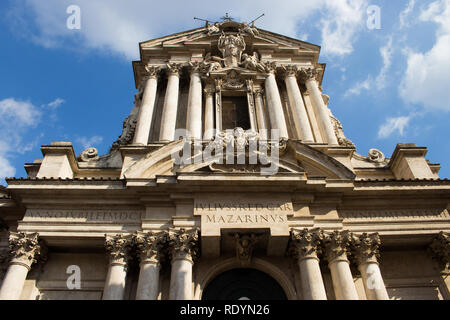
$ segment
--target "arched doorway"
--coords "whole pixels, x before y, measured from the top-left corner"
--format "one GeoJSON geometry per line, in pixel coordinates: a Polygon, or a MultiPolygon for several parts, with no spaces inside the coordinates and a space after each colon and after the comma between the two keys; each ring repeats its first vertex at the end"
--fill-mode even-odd
{"type": "Polygon", "coordinates": [[[287,298],[284,291],[277,281],[265,273],[255,269],[243,268],[241,269],[234,269],[224,272],[219,275],[208,284],[203,292],[202,300],[286,300],[287,298]]]}

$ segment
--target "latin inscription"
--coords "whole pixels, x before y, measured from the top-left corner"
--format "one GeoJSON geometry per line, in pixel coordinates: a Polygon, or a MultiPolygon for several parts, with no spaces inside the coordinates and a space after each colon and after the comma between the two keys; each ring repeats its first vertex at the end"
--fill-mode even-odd
{"type": "Polygon", "coordinates": [[[283,223],[287,221],[286,215],[272,214],[263,214],[241,215],[235,215],[231,214],[227,215],[212,215],[206,214],[206,222],[209,223],[230,224],[243,223],[283,223]]]}
{"type": "Polygon", "coordinates": [[[221,211],[225,210],[232,211],[259,211],[263,210],[276,211],[292,211],[292,205],[289,203],[279,203],[275,202],[271,203],[229,203],[211,202],[206,203],[196,203],[194,208],[198,211],[221,211]]]}
{"type": "Polygon", "coordinates": [[[133,221],[131,222],[139,221],[141,216],[142,211],[134,210],[75,210],[56,210],[34,209],[29,209],[26,214],[24,218],[42,218],[53,219],[51,218],[62,219],[80,220],[91,221],[133,221]]]}

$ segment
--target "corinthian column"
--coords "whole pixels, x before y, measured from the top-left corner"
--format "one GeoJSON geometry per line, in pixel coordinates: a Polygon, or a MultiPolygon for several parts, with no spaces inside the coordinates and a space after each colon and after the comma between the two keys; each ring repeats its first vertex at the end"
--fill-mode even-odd
{"type": "Polygon", "coordinates": [[[332,280],[336,298],[338,300],[357,300],[359,299],[350,269],[349,261],[347,258],[351,236],[347,231],[334,231],[334,232],[325,236],[325,240],[326,256],[328,261],[328,265],[331,272],[332,280]]]}
{"type": "Polygon", "coordinates": [[[268,76],[265,81],[265,88],[270,120],[272,129],[279,129],[279,138],[289,138],[283,109],[281,100],[278,88],[276,81],[275,76],[276,65],[272,63],[267,65],[268,76]]]}
{"type": "Polygon", "coordinates": [[[166,232],[153,233],[151,232],[148,233],[138,232],[136,239],[137,247],[140,258],[140,271],[136,296],[136,300],[156,300],[159,292],[159,281],[160,265],[161,251],[168,239],[168,236],[166,232]]]}
{"type": "Polygon", "coordinates": [[[205,95],[205,124],[203,140],[209,140],[213,138],[214,136],[214,106],[213,95],[215,94],[215,90],[213,85],[208,85],[205,89],[204,91],[205,95]]]}
{"type": "Polygon", "coordinates": [[[268,138],[268,133],[269,127],[268,120],[265,113],[264,106],[263,95],[263,91],[262,89],[258,89],[254,91],[255,97],[255,103],[257,120],[260,137],[261,140],[267,140],[268,138]]]}
{"type": "Polygon", "coordinates": [[[37,233],[30,234],[10,232],[9,242],[11,258],[8,269],[2,284],[0,291],[0,300],[18,300],[22,292],[23,286],[28,273],[31,268],[32,264],[36,262],[36,258],[40,253],[40,247],[37,233]]]}
{"type": "Polygon", "coordinates": [[[327,300],[327,298],[319,263],[318,253],[320,252],[320,243],[323,238],[323,233],[318,229],[309,230],[305,229],[303,230],[292,230],[291,235],[292,246],[291,249],[294,255],[297,259],[300,272],[303,294],[303,298],[306,300],[327,300]]]}
{"type": "Polygon", "coordinates": [[[198,229],[185,230],[184,228],[177,231],[172,231],[169,235],[169,243],[171,251],[171,260],[172,266],[171,275],[169,300],[188,300],[192,299],[192,273],[193,259],[198,255],[198,229]]]}
{"type": "Polygon", "coordinates": [[[365,289],[366,296],[368,300],[389,300],[388,294],[382,277],[377,259],[379,255],[378,249],[380,245],[380,239],[378,233],[369,234],[363,233],[360,237],[354,236],[352,242],[354,249],[359,271],[360,271],[365,289]]]}
{"type": "Polygon", "coordinates": [[[297,67],[293,65],[284,67],[285,73],[285,82],[287,90],[289,102],[293,112],[294,120],[296,127],[297,131],[300,135],[299,139],[305,142],[313,142],[314,140],[311,128],[306,110],[300,90],[298,86],[297,80],[296,76],[298,71],[297,67]]]}
{"type": "Polygon", "coordinates": [[[134,138],[134,143],[139,144],[147,145],[151,127],[153,119],[153,115],[156,102],[157,86],[157,78],[160,68],[155,66],[146,66],[145,68],[148,73],[145,87],[141,104],[139,109],[139,113],[137,121],[136,132],[134,138]]]}
{"type": "Polygon", "coordinates": [[[316,78],[319,75],[316,69],[308,68],[310,69],[302,69],[300,72],[301,77],[303,78],[308,91],[310,95],[313,106],[317,115],[319,119],[319,126],[324,137],[327,143],[331,145],[338,145],[338,143],[330,117],[328,109],[323,100],[316,78]]]}
{"type": "Polygon", "coordinates": [[[190,62],[191,67],[190,84],[188,97],[187,114],[187,121],[186,128],[191,137],[197,139],[202,139],[202,87],[200,75],[200,63],[196,62],[190,62]]]}
{"type": "Polygon", "coordinates": [[[172,63],[167,65],[168,75],[168,80],[165,97],[161,121],[160,135],[159,140],[162,141],[173,141],[176,125],[177,116],[177,112],[179,93],[179,73],[181,68],[181,64],[172,63]]]}
{"type": "Polygon", "coordinates": [[[125,283],[128,265],[130,258],[130,253],[132,246],[132,235],[124,235],[118,234],[113,236],[107,234],[106,237],[105,246],[110,258],[109,267],[105,283],[102,300],[124,300],[125,283]]]}

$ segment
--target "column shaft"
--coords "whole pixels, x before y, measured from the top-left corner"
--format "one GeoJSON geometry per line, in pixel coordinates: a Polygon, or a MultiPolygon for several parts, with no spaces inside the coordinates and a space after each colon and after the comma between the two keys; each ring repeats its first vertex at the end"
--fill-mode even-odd
{"type": "Polygon", "coordinates": [[[136,296],[136,300],[156,300],[158,296],[159,292],[159,276],[160,268],[159,263],[155,262],[145,262],[141,263],[137,290],[136,296]]]}
{"type": "Polygon", "coordinates": [[[180,257],[181,256],[172,261],[172,266],[170,286],[170,293],[169,300],[188,300],[192,299],[192,269],[193,263],[189,256],[180,257]]]}
{"type": "Polygon", "coordinates": [[[279,129],[279,138],[289,138],[283,109],[281,100],[278,88],[275,77],[274,73],[269,73],[269,74],[265,81],[265,86],[267,102],[268,103],[270,120],[272,129],[279,129]]]}
{"type": "Polygon", "coordinates": [[[296,126],[297,131],[302,135],[298,138],[306,142],[313,142],[314,140],[311,128],[306,110],[301,93],[299,89],[295,74],[290,74],[285,77],[285,81],[290,105],[293,110],[294,121],[296,126]]]}
{"type": "Polygon", "coordinates": [[[389,300],[389,298],[379,267],[378,263],[374,262],[367,262],[369,263],[359,264],[358,268],[361,274],[364,285],[366,296],[368,300],[389,300]]]}
{"type": "Polygon", "coordinates": [[[191,71],[190,84],[188,99],[187,114],[187,129],[191,137],[197,139],[202,139],[202,87],[200,75],[199,71],[191,71]]]}
{"type": "Polygon", "coordinates": [[[209,140],[213,138],[214,136],[214,108],[213,93],[213,89],[208,87],[205,91],[205,125],[204,140],[209,140]]]}
{"type": "Polygon", "coordinates": [[[140,108],[138,118],[134,140],[134,143],[139,144],[147,145],[150,133],[150,131],[153,119],[153,115],[156,101],[157,87],[157,76],[150,76],[146,83],[140,108]]]}
{"type": "Polygon", "coordinates": [[[353,279],[350,268],[348,260],[345,258],[337,258],[329,263],[329,268],[331,272],[332,279],[335,295],[337,300],[357,300],[359,299],[353,279]]]}
{"type": "Polygon", "coordinates": [[[162,141],[173,141],[176,126],[179,91],[179,77],[178,73],[170,72],[168,79],[163,109],[161,121],[161,126],[159,140],[162,141]]]}
{"type": "Polygon", "coordinates": [[[111,263],[108,272],[105,283],[103,295],[102,300],[123,300],[124,298],[126,277],[127,272],[126,271],[126,264],[119,264],[111,263]]]}
{"type": "Polygon", "coordinates": [[[338,145],[337,139],[334,130],[327,107],[325,105],[320,91],[318,87],[317,81],[313,78],[306,79],[306,85],[307,89],[310,94],[311,100],[315,110],[317,113],[319,120],[319,125],[321,128],[321,132],[325,135],[325,139],[328,144],[334,145],[338,145]]]}
{"type": "Polygon", "coordinates": [[[256,93],[255,91],[255,104],[257,120],[259,133],[260,135],[260,139],[265,140],[269,139],[268,138],[268,132],[269,126],[265,112],[263,99],[261,91],[257,91],[256,93]]]}
{"type": "Polygon", "coordinates": [[[303,296],[304,300],[327,300],[327,298],[322,276],[319,264],[319,260],[314,257],[307,257],[299,259],[299,266],[302,286],[303,296]]]}
{"type": "Polygon", "coordinates": [[[20,298],[27,275],[30,269],[30,267],[24,264],[20,263],[11,263],[3,280],[2,286],[0,292],[0,300],[17,300],[20,298]]]}

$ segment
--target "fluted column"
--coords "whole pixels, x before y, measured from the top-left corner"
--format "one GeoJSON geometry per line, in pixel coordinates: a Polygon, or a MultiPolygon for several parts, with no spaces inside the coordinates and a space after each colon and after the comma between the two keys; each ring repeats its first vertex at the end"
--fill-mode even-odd
{"type": "Polygon", "coordinates": [[[331,121],[330,116],[328,109],[323,100],[322,95],[319,89],[318,83],[316,79],[318,73],[316,69],[308,68],[310,69],[303,69],[299,72],[304,81],[310,96],[312,104],[319,119],[319,124],[321,131],[325,136],[326,142],[331,145],[338,145],[337,137],[334,131],[333,125],[331,121]]]}
{"type": "Polygon", "coordinates": [[[279,138],[289,138],[286,123],[280,95],[275,77],[275,72],[276,66],[273,64],[268,64],[267,67],[268,74],[265,81],[265,89],[271,125],[271,129],[279,129],[279,138]]]}
{"type": "Polygon", "coordinates": [[[337,300],[357,300],[359,299],[351,272],[349,261],[347,257],[347,252],[349,251],[349,247],[351,236],[349,232],[345,231],[335,231],[332,233],[326,234],[324,239],[328,264],[331,273],[334,291],[337,300]]]}
{"type": "Polygon", "coordinates": [[[136,239],[137,248],[140,259],[140,270],[137,290],[136,295],[136,300],[156,300],[159,293],[159,283],[160,265],[161,251],[168,240],[168,236],[167,232],[161,232],[157,233],[149,232],[150,233],[137,232],[136,239]]]}
{"type": "Polygon", "coordinates": [[[137,121],[136,132],[134,138],[134,143],[139,144],[147,145],[153,120],[153,115],[156,102],[157,86],[157,78],[160,68],[155,66],[145,66],[148,73],[142,100],[139,110],[138,120],[137,121]]]}
{"type": "Polygon", "coordinates": [[[313,142],[314,140],[313,135],[308,117],[301,93],[296,78],[298,70],[296,66],[291,65],[289,66],[284,66],[285,76],[285,82],[287,90],[289,102],[293,112],[293,116],[296,127],[296,131],[300,133],[300,139],[304,142],[313,142]]]}
{"type": "Polygon", "coordinates": [[[352,243],[354,250],[358,268],[361,274],[365,290],[366,296],[368,300],[390,300],[382,277],[377,259],[379,255],[378,249],[380,245],[380,239],[378,234],[374,233],[369,235],[365,233],[358,237],[354,235],[352,243]]]}
{"type": "Polygon", "coordinates": [[[213,97],[215,93],[215,90],[213,85],[207,85],[204,91],[205,95],[205,124],[203,140],[209,140],[213,138],[214,136],[214,104],[213,97]]]}
{"type": "Polygon", "coordinates": [[[0,292],[0,300],[17,300],[20,298],[27,275],[33,263],[35,263],[37,257],[40,253],[41,248],[39,244],[38,233],[29,234],[10,232],[9,242],[11,258],[8,269],[4,278],[0,292]]]}
{"type": "Polygon", "coordinates": [[[192,268],[194,263],[193,260],[198,255],[198,229],[185,230],[184,228],[177,231],[172,231],[169,235],[169,242],[171,253],[171,262],[172,266],[171,275],[169,300],[191,300],[193,295],[192,288],[192,268]]]}
{"type": "Polygon", "coordinates": [[[189,133],[192,138],[198,139],[202,139],[202,87],[200,73],[200,63],[196,62],[191,62],[190,65],[191,65],[190,84],[188,97],[187,114],[187,122],[186,126],[189,133]]]}
{"type": "Polygon", "coordinates": [[[298,262],[300,273],[303,295],[304,300],[327,300],[327,298],[319,263],[318,254],[320,250],[321,241],[323,238],[323,233],[318,229],[309,230],[305,229],[303,230],[292,230],[291,235],[292,245],[291,249],[298,262]]]}
{"type": "Polygon", "coordinates": [[[179,75],[181,67],[181,64],[171,63],[172,64],[167,64],[168,78],[167,86],[165,96],[161,121],[159,141],[173,141],[176,125],[178,104],[179,92],[179,75]]]}
{"type": "Polygon", "coordinates": [[[124,300],[125,285],[128,266],[130,258],[130,252],[132,248],[132,235],[123,235],[120,234],[116,235],[106,235],[105,247],[109,255],[110,261],[102,298],[104,300],[124,300]]]}
{"type": "Polygon", "coordinates": [[[267,140],[268,138],[268,134],[269,126],[268,121],[264,108],[263,94],[263,89],[256,89],[254,93],[255,95],[255,103],[257,120],[259,135],[260,133],[260,139],[263,140],[267,140]]]}

